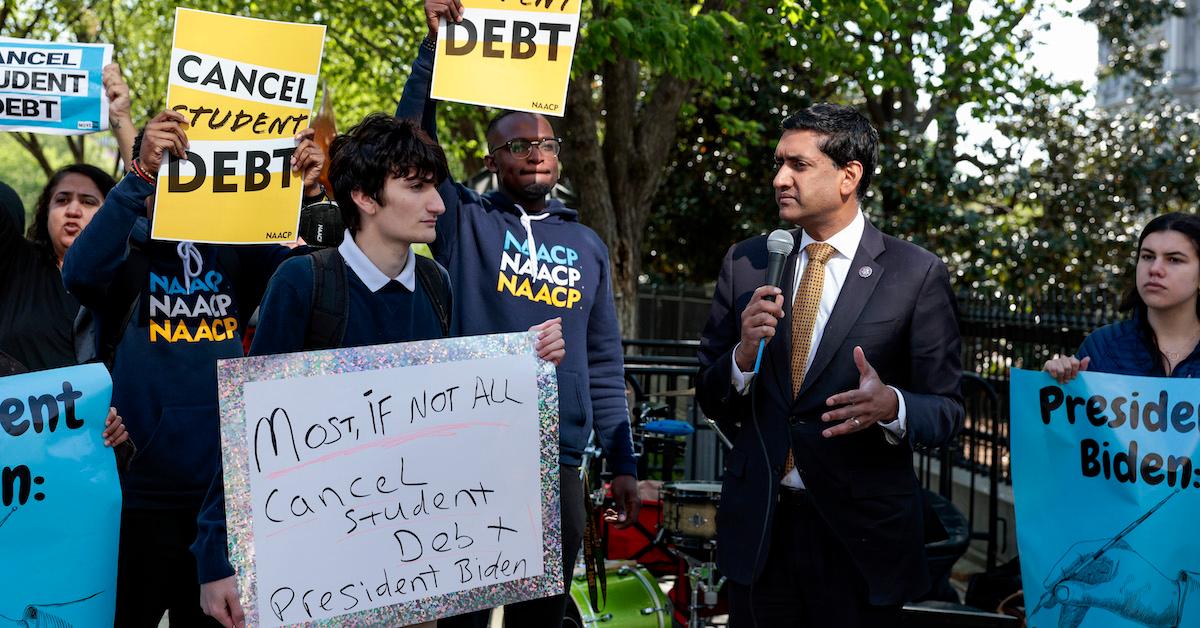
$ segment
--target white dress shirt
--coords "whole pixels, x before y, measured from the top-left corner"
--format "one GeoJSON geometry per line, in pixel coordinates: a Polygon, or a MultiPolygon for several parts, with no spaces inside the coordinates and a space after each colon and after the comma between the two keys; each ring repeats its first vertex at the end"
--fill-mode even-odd
{"type": "MultiPolygon", "coordinates": [[[[834,253],[826,263],[823,287],[814,323],[812,339],[806,361],[806,372],[811,365],[821,342],[824,330],[844,285],[865,228],[865,218],[860,210],[850,224],[824,242],[833,247],[834,253]]],[[[896,393],[898,401],[898,415],[895,420],[879,423],[888,442],[894,444],[899,443],[906,433],[906,410],[903,396],[898,389],[888,386],[896,393]]],[[[790,313],[793,301],[808,262],[807,245],[818,241],[802,230],[801,241],[791,288],[791,297],[785,301],[785,307],[790,313]]],[[[753,372],[743,372],[734,360],[731,378],[733,386],[741,394],[746,394],[754,376],[753,372]]],[[[804,488],[803,482],[795,468],[780,483],[793,488],[804,488]]],[[[791,324],[791,317],[785,317],[780,324],[791,324]]]]}
{"type": "Polygon", "coordinates": [[[377,292],[387,285],[390,281],[395,280],[405,287],[410,293],[415,291],[415,253],[410,246],[404,267],[396,277],[390,278],[378,268],[354,242],[351,232],[347,229],[338,250],[348,266],[372,293],[377,292]]]}

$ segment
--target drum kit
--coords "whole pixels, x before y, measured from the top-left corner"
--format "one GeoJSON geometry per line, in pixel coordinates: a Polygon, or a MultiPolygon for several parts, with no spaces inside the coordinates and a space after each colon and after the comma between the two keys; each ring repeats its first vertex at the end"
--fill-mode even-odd
{"type": "MultiPolygon", "coordinates": [[[[637,519],[627,528],[617,528],[605,520],[601,532],[608,595],[596,611],[590,605],[585,570],[579,566],[571,582],[565,628],[590,628],[597,626],[620,628],[696,628],[727,625],[728,601],[725,580],[716,566],[717,515],[721,501],[721,484],[712,481],[673,481],[675,462],[684,458],[687,439],[695,430],[689,422],[669,419],[665,408],[642,404],[634,411],[633,434],[635,450],[639,452],[639,478],[658,473],[663,480],[641,480],[638,485],[641,507],[637,519]],[[662,463],[651,470],[646,460],[653,458],[662,463]]],[[[930,558],[931,579],[947,580],[952,565],[963,555],[971,538],[969,522],[948,500],[926,491],[926,551],[930,558]]],[[[957,627],[1000,628],[1017,625],[1012,616],[982,611],[951,602],[927,601],[904,605],[904,625],[913,628],[957,627]]],[[[602,487],[590,493],[592,506],[601,510],[615,505],[611,495],[602,487]]],[[[704,418],[719,440],[730,450],[733,446],[712,420],[704,418]]],[[[585,452],[584,465],[601,454],[594,440],[585,452]]],[[[694,393],[690,390],[669,392],[664,395],[694,393]]]]}
{"type": "MultiPolygon", "coordinates": [[[[601,533],[606,556],[607,598],[597,611],[589,603],[587,582],[583,567],[578,568],[572,580],[565,628],[590,628],[597,625],[624,628],[669,628],[673,626],[695,628],[710,626],[729,611],[723,588],[725,580],[716,567],[716,518],[720,502],[721,484],[713,482],[643,480],[639,483],[640,515],[630,527],[619,529],[605,521],[601,533]],[[666,593],[658,579],[674,580],[666,593]]],[[[687,437],[695,430],[688,422],[656,417],[653,421],[634,421],[635,449],[660,456],[662,478],[672,478],[676,461],[682,458],[687,437]]],[[[602,487],[591,494],[594,506],[601,508],[613,505],[611,494],[602,487]]],[[[655,415],[642,408],[635,414],[643,418],[655,415]]]]}
{"type": "Polygon", "coordinates": [[[607,585],[606,599],[599,610],[593,610],[590,604],[585,573],[578,569],[571,583],[570,592],[570,602],[563,627],[582,628],[600,625],[624,628],[668,628],[672,627],[671,612],[671,602],[663,592],[653,574],[633,561],[619,561],[610,560],[605,563],[607,585]]]}
{"type": "MultiPolygon", "coordinates": [[[[583,567],[577,568],[571,583],[569,609],[563,628],[589,628],[595,626],[612,626],[622,628],[669,628],[673,626],[696,628],[712,625],[715,618],[728,612],[722,589],[726,579],[719,574],[715,563],[716,539],[716,515],[720,499],[720,484],[709,482],[673,482],[642,481],[640,487],[642,510],[638,520],[632,528],[618,529],[606,523],[603,532],[608,550],[606,556],[607,598],[598,611],[589,605],[586,577],[583,567]],[[665,593],[658,578],[674,578],[674,584],[665,593]]],[[[599,491],[602,501],[612,497],[599,491]]]]}

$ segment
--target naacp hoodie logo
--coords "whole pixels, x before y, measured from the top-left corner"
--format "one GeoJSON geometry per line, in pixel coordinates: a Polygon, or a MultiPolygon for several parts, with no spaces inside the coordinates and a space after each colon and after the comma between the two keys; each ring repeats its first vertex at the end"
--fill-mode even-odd
{"type": "Polygon", "coordinates": [[[182,342],[195,343],[206,341],[223,341],[236,338],[238,325],[232,297],[222,290],[223,276],[218,270],[210,270],[193,279],[187,288],[179,277],[150,272],[148,303],[149,333],[151,343],[165,342],[170,343],[182,342]]]}
{"type": "Polygon", "coordinates": [[[575,287],[582,277],[576,265],[580,255],[572,248],[562,245],[547,246],[543,244],[537,245],[536,259],[532,259],[527,242],[506,230],[498,277],[497,291],[563,309],[570,309],[582,299],[581,291],[575,287]]]}

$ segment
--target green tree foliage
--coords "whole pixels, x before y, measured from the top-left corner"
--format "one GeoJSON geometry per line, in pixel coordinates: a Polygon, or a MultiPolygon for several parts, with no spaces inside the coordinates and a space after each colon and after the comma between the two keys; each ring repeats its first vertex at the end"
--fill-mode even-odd
{"type": "Polygon", "coordinates": [[[762,68],[760,53],[765,39],[777,37],[786,29],[772,3],[755,1],[728,3],[721,1],[651,0],[633,3],[621,0],[596,0],[584,4],[583,39],[578,48],[568,94],[566,116],[562,126],[565,138],[564,171],[577,195],[583,219],[595,229],[610,247],[614,294],[622,329],[635,329],[636,293],[642,266],[642,249],[647,226],[652,220],[655,196],[662,184],[675,146],[683,108],[696,94],[728,88],[735,72],[742,66],[762,68]]]}
{"type": "Polygon", "coordinates": [[[885,11],[869,3],[822,3],[819,10],[802,12],[797,24],[821,37],[795,37],[802,58],[797,71],[745,72],[736,79],[734,89],[696,98],[680,132],[668,180],[655,202],[671,218],[651,224],[645,248],[651,280],[675,283],[715,278],[717,253],[735,241],[778,225],[770,184],[779,119],[813,101],[832,100],[862,108],[881,131],[881,165],[865,209],[877,225],[938,252],[950,264],[960,290],[1016,295],[1052,290],[1110,296],[1124,288],[1138,231],[1149,217],[1170,210],[1195,211],[1200,195],[1200,167],[1195,163],[1200,131],[1197,115],[1162,97],[1159,66],[1164,49],[1153,35],[1155,26],[1181,6],[1159,1],[1095,3],[1087,13],[1109,42],[1107,73],[1137,77],[1137,106],[1097,111],[1077,84],[1055,84],[1030,63],[1030,27],[1046,3],[1021,2],[988,4],[941,1],[890,4],[885,11]],[[1003,139],[972,147],[964,142],[960,121],[968,116],[994,126],[1003,139]]]}
{"type": "MultiPolygon", "coordinates": [[[[1086,14],[1100,29],[1112,72],[1137,78],[1139,110],[1091,111],[1079,85],[1056,84],[1030,62],[1032,26],[1053,4],[1048,0],[919,0],[904,2],[885,0],[591,0],[585,3],[565,118],[554,122],[566,140],[562,163],[583,215],[611,248],[615,292],[624,329],[632,329],[638,280],[702,282],[715,276],[717,255],[732,242],[778,225],[771,189],[772,155],[782,117],[817,100],[859,106],[882,132],[881,165],[865,207],[877,225],[941,253],[958,276],[960,288],[1017,292],[1052,283],[1073,291],[1088,285],[1110,287],[1129,259],[1129,238],[1148,215],[1173,207],[1193,208],[1197,199],[1196,117],[1155,99],[1163,48],[1152,35],[1156,24],[1182,6],[1176,1],[1146,0],[1094,3],[1086,14]],[[966,146],[961,122],[969,117],[995,127],[1006,140],[966,146]]],[[[329,26],[322,68],[342,129],[372,110],[392,110],[425,29],[419,0],[382,4],[360,0],[309,2],[208,0],[195,8],[329,26]]],[[[93,2],[78,0],[2,0],[0,35],[113,43],[133,93],[135,121],[140,123],[162,108],[175,3],[160,0],[93,2]]],[[[460,174],[480,170],[488,111],[448,102],[441,107],[441,140],[460,174]]],[[[82,146],[43,147],[60,139],[12,134],[42,172],[67,160],[97,159],[82,146]]]]}
{"type": "Polygon", "coordinates": [[[1134,247],[1142,225],[1152,216],[1172,211],[1195,212],[1200,203],[1200,114],[1160,96],[1142,102],[1141,106],[1107,111],[1065,105],[1049,108],[1032,108],[1020,119],[1024,130],[1043,139],[1044,156],[1006,177],[987,191],[997,198],[997,212],[974,233],[975,251],[984,252],[984,263],[974,264],[970,272],[962,272],[974,285],[1017,292],[1032,292],[1044,285],[1060,285],[1073,292],[1093,291],[1115,293],[1126,287],[1135,259],[1134,247]]]}
{"type": "MultiPolygon", "coordinates": [[[[961,145],[960,114],[993,123],[1014,116],[1030,98],[1052,99],[1071,92],[1071,87],[1054,85],[1030,67],[1031,40],[1028,31],[1040,8],[1034,0],[994,3],[945,0],[893,3],[876,0],[852,1],[832,0],[783,8],[784,17],[793,26],[763,49],[770,73],[754,70],[740,78],[737,88],[696,102],[699,111],[677,147],[673,177],[659,202],[673,208],[708,190],[707,210],[715,214],[736,210],[744,217],[696,229],[731,240],[777,225],[770,189],[773,147],[779,136],[778,123],[784,116],[815,101],[830,100],[859,107],[881,133],[880,163],[875,184],[864,206],[889,232],[910,236],[945,256],[956,250],[958,235],[981,219],[969,202],[980,193],[984,172],[974,177],[963,174],[963,163],[990,171],[1011,166],[1013,155],[989,145],[974,150],[961,145]],[[702,147],[734,143],[714,156],[727,155],[735,162],[699,169],[706,178],[701,182],[692,167],[702,147]],[[750,121],[760,125],[753,134],[745,134],[750,121]],[[719,130],[708,126],[717,119],[719,130]]],[[[693,274],[691,262],[666,259],[667,280],[693,274]]],[[[669,256],[675,248],[667,241],[655,239],[653,253],[669,256]]],[[[715,246],[691,247],[712,257],[715,246]]]]}

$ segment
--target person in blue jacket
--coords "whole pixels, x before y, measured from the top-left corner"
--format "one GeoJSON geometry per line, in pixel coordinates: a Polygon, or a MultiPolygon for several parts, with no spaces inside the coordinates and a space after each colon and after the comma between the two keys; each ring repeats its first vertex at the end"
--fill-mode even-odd
{"type": "MultiPolygon", "coordinates": [[[[99,344],[112,344],[111,355],[101,351],[113,375],[113,405],[121,410],[129,434],[139,447],[129,469],[121,474],[123,497],[115,625],[135,628],[157,626],[165,610],[172,625],[215,625],[200,609],[196,563],[188,548],[196,534],[196,516],[220,459],[218,427],[216,360],[243,356],[241,333],[276,267],[294,251],[280,245],[224,246],[150,240],[145,216],[153,204],[156,174],[166,152],[183,159],[188,145],[183,115],[166,110],[150,121],[139,140],[130,172],[110,191],[100,209],[68,250],[61,270],[67,290],[96,315],[99,329],[118,329],[116,337],[100,334],[99,344]],[[131,292],[128,303],[113,304],[124,289],[131,292]]],[[[306,195],[320,195],[318,176],[324,160],[307,130],[298,135],[291,166],[302,173],[306,195]]]]}
{"type": "MultiPolygon", "coordinates": [[[[457,294],[452,318],[454,334],[477,334],[519,331],[547,318],[562,316],[567,355],[557,371],[560,396],[560,463],[564,581],[568,581],[582,541],[585,518],[583,490],[578,471],[587,442],[594,428],[614,476],[612,483],[619,527],[633,523],[638,507],[636,472],[625,392],[621,339],[613,301],[608,250],[596,233],[579,222],[578,212],[547,196],[558,182],[561,141],[544,115],[502,111],[488,127],[486,165],[498,178],[500,189],[482,196],[448,177],[438,186],[447,210],[438,220],[436,241],[430,246],[436,259],[448,269],[457,294]]],[[[429,97],[439,17],[457,21],[463,8],[457,0],[426,0],[425,7],[429,35],[421,45],[397,109],[397,117],[419,120],[423,129],[436,139],[436,102],[429,97]]],[[[511,605],[504,610],[508,626],[559,628],[566,606],[565,595],[511,605]]]]}
{"type": "MultiPolygon", "coordinates": [[[[1063,385],[1084,371],[1140,376],[1190,378],[1200,375],[1200,216],[1175,212],[1159,216],[1150,221],[1139,236],[1134,282],[1123,299],[1121,309],[1133,313],[1129,319],[1102,327],[1087,335],[1076,356],[1060,356],[1046,362],[1043,369],[1063,385]]],[[[1195,625],[1187,617],[1197,617],[1197,573],[1184,571],[1172,579],[1158,571],[1126,544],[1109,550],[1122,557],[1104,582],[1068,580],[1061,583],[1061,603],[1075,611],[1077,620],[1092,607],[1105,608],[1124,618],[1140,623],[1147,617],[1170,617],[1170,625],[1195,625]],[[1140,593],[1134,597],[1126,594],[1130,589],[1140,593]]]]}
{"type": "Polygon", "coordinates": [[[1168,377],[1200,377],[1200,297],[1200,216],[1175,212],[1155,217],[1143,229],[1138,242],[1134,281],[1123,299],[1120,310],[1132,312],[1129,319],[1099,328],[1087,336],[1076,356],[1057,357],[1046,362],[1043,369],[1063,384],[1085,370],[1125,375],[1168,377]]]}

